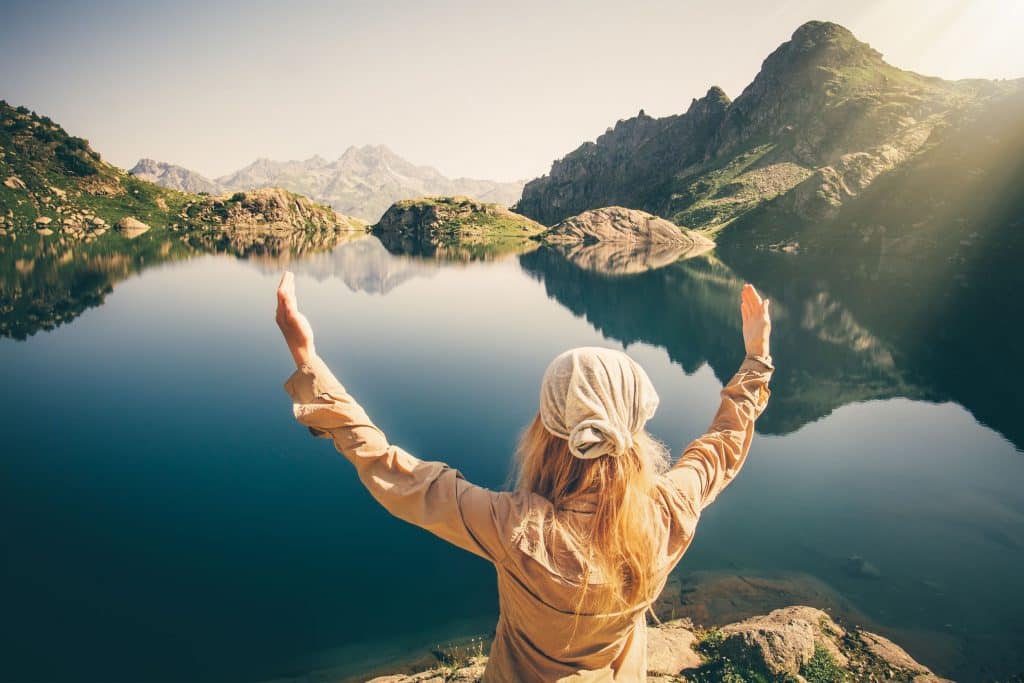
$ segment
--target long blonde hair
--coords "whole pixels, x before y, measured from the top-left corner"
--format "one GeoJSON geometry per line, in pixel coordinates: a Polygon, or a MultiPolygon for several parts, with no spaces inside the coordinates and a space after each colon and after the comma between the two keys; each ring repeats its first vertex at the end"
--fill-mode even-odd
{"type": "MultiPolygon", "coordinates": [[[[657,528],[656,509],[652,500],[657,476],[669,467],[668,448],[644,430],[634,435],[632,448],[618,457],[606,455],[592,459],[583,459],[572,456],[566,440],[550,433],[545,428],[538,413],[520,435],[511,475],[517,491],[539,494],[552,503],[555,508],[571,503],[572,497],[587,491],[597,491],[596,505],[586,529],[565,525],[581,547],[593,550],[592,561],[599,569],[603,588],[590,594],[593,606],[587,613],[593,616],[613,615],[641,603],[654,600],[653,591],[658,587],[657,540],[653,531],[657,528]]],[[[588,594],[591,563],[586,563],[576,604],[574,624],[566,649],[575,635],[585,598],[588,594]]]]}

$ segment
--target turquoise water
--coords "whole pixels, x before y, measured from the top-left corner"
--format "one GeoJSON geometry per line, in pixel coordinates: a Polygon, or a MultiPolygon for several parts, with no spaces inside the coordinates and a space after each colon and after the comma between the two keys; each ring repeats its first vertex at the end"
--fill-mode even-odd
{"type": "MultiPolygon", "coordinates": [[[[747,278],[774,300],[774,391],[742,475],[707,512],[678,572],[719,571],[816,579],[928,665],[961,680],[977,680],[1024,671],[1024,631],[1018,615],[1024,600],[1024,458],[1007,377],[965,373],[963,359],[915,343],[887,316],[865,316],[872,299],[850,282],[840,286],[821,278],[780,277],[776,260],[747,260],[741,275],[713,255],[627,276],[588,271],[547,249],[493,261],[450,262],[390,254],[372,237],[300,257],[215,255],[138,242],[132,263],[80,247],[58,253],[19,246],[19,267],[4,269],[5,301],[0,357],[4,446],[0,466],[3,562],[0,589],[5,629],[0,679],[23,681],[260,681],[326,669],[350,676],[457,636],[488,632],[497,616],[493,567],[385,513],[367,494],[342,456],[295,424],[282,384],[293,368],[273,321],[274,291],[283,266],[296,271],[299,301],[316,329],[318,351],[392,441],[424,459],[445,460],[481,486],[503,486],[516,436],[535,412],[540,378],[550,358],[573,345],[603,345],[625,349],[647,369],[662,399],[650,429],[677,452],[706,427],[718,403],[717,392],[742,359],[737,292],[747,278]]],[[[990,340],[965,334],[953,346],[985,357],[990,340]]]]}

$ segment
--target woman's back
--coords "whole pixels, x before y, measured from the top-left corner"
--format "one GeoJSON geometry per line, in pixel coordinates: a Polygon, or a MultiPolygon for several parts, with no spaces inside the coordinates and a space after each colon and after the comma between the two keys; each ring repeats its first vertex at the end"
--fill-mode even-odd
{"type": "MultiPolygon", "coordinates": [[[[615,614],[592,614],[592,608],[603,585],[603,576],[593,574],[592,549],[580,545],[573,529],[586,528],[598,493],[581,496],[570,508],[558,509],[538,495],[528,495],[524,517],[510,532],[511,548],[507,556],[497,564],[500,616],[484,681],[553,681],[577,675],[579,680],[641,680],[646,670],[646,615],[651,603],[645,600],[615,614]],[[585,601],[578,617],[576,612],[577,600],[588,564],[592,571],[587,591],[594,599],[585,601]]],[[[661,592],[668,574],[680,558],[693,534],[672,523],[668,508],[652,498],[651,505],[663,511],[661,524],[650,530],[659,548],[655,595],[661,592]]]]}

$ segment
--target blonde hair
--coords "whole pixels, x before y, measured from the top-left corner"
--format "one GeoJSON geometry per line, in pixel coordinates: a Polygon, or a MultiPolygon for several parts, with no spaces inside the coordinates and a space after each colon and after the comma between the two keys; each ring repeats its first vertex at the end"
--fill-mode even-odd
{"type": "Polygon", "coordinates": [[[514,479],[516,491],[541,495],[557,508],[570,503],[573,497],[588,491],[597,491],[596,507],[585,529],[570,524],[565,527],[581,547],[592,549],[592,563],[597,566],[603,579],[600,590],[590,591],[591,562],[586,563],[575,608],[574,626],[565,649],[575,636],[585,597],[589,594],[593,605],[587,615],[611,617],[642,602],[653,602],[659,581],[658,550],[655,534],[657,509],[653,504],[654,487],[658,476],[669,467],[668,448],[644,430],[634,435],[632,447],[618,457],[606,455],[591,460],[572,456],[567,440],[551,434],[544,426],[538,413],[520,435],[510,479],[514,479]]]}

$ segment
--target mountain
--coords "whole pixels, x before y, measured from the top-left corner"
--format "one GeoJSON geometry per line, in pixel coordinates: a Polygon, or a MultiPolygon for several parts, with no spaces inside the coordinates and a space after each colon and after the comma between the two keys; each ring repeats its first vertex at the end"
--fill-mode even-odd
{"type": "Polygon", "coordinates": [[[245,190],[270,186],[278,186],[329,204],[342,213],[374,223],[396,201],[429,195],[466,196],[482,202],[510,205],[520,197],[523,182],[502,182],[464,178],[449,179],[432,167],[412,165],[384,145],[367,145],[360,147],[351,146],[333,163],[317,155],[305,160],[278,161],[262,158],[235,172],[211,181],[192,171],[150,160],[141,160],[132,171],[163,186],[199,192],[202,183],[209,183],[219,191],[245,190]]]}
{"type": "Polygon", "coordinates": [[[149,159],[142,159],[128,172],[132,175],[156,184],[166,187],[193,193],[221,194],[228,192],[226,188],[198,173],[182,167],[149,159]]]}
{"type": "Polygon", "coordinates": [[[587,142],[554,163],[548,175],[528,182],[515,210],[548,225],[585,210],[613,205],[646,210],[683,226],[717,233],[737,218],[773,200],[785,203],[794,214],[812,220],[833,218],[840,208],[887,173],[943,139],[945,133],[1022,89],[1022,81],[944,80],[901,70],[886,63],[880,54],[840,25],[814,20],[799,27],[790,38],[765,59],[759,74],[733,102],[716,86],[682,113],[657,119],[645,114],[617,122],[594,142],[587,142]]]}

